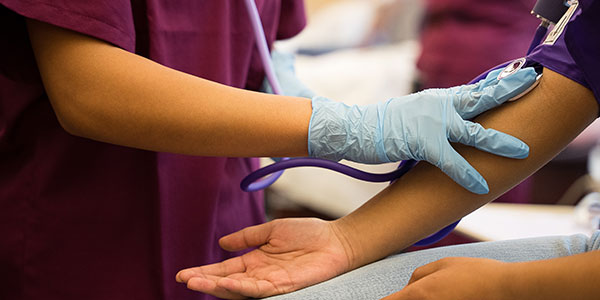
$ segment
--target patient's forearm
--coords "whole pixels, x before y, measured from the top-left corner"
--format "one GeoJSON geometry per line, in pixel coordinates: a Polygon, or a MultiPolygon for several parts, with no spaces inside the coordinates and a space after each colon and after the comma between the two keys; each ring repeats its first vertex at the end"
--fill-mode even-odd
{"type": "Polygon", "coordinates": [[[476,121],[481,123],[484,127],[497,129],[520,138],[530,146],[530,154],[527,159],[521,160],[504,158],[479,151],[474,148],[455,145],[455,148],[487,179],[491,193],[484,195],[476,195],[462,188],[432,165],[422,162],[408,174],[380,193],[356,211],[336,222],[347,240],[351,253],[354,267],[376,260],[405,248],[422,238],[438,230],[499,196],[540,168],[559,152],[587,126],[594,120],[598,112],[598,106],[589,90],[578,84],[558,74],[546,69],[539,86],[520,100],[505,105],[478,117],[476,121]]]}

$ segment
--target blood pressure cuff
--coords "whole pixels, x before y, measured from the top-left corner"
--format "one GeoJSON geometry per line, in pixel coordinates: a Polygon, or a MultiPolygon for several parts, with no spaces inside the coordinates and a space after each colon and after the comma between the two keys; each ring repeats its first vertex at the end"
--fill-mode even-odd
{"type": "Polygon", "coordinates": [[[533,50],[528,59],[536,62],[592,90],[596,99],[600,104],[600,18],[600,0],[580,0],[578,6],[567,12],[565,19],[560,21],[548,35],[545,41],[533,50]]]}

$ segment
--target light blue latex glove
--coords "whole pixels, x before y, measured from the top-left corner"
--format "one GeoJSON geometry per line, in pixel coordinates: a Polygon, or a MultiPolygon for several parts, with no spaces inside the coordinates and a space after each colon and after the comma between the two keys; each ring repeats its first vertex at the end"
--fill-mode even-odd
{"type": "Polygon", "coordinates": [[[537,75],[533,68],[525,68],[499,82],[496,78],[500,70],[492,72],[483,80],[475,84],[443,89],[432,89],[366,106],[350,106],[318,96],[312,98],[313,110],[309,126],[308,149],[310,156],[337,161],[343,159],[364,163],[384,163],[410,159],[425,160],[438,167],[456,182],[474,193],[481,194],[489,192],[489,188],[483,177],[459,154],[452,147],[450,142],[459,142],[498,155],[511,158],[526,158],[529,153],[529,147],[519,139],[492,129],[484,129],[481,125],[466,120],[499,105],[524,91],[534,82],[537,75]]]}
{"type": "MultiPolygon", "coordinates": [[[[484,129],[478,124],[465,121],[501,104],[524,91],[535,81],[536,73],[532,68],[521,70],[500,82],[496,79],[501,70],[493,71],[483,80],[475,84],[443,89],[429,90],[380,103],[366,106],[349,106],[317,96],[296,77],[294,69],[294,55],[273,51],[272,56],[275,72],[285,95],[313,98],[313,111],[309,133],[309,154],[314,157],[319,157],[334,160],[346,159],[364,163],[379,163],[397,161],[407,159],[426,160],[438,167],[458,183],[475,193],[483,194],[489,191],[486,181],[473,167],[452,148],[448,140],[474,146],[482,150],[498,155],[514,158],[526,158],[530,150],[527,145],[515,138],[492,129],[484,129]]],[[[263,83],[263,90],[273,93],[266,79],[263,83]]]]}

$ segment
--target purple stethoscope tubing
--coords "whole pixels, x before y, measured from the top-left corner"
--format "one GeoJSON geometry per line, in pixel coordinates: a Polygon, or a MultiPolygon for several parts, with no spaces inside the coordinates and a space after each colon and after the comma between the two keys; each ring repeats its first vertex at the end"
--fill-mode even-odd
{"type": "Polygon", "coordinates": [[[245,177],[240,184],[243,189],[252,183],[267,175],[287,169],[299,167],[317,167],[332,170],[360,180],[372,182],[384,182],[396,180],[410,170],[417,162],[413,160],[406,160],[400,163],[400,166],[392,172],[379,174],[365,172],[330,160],[315,158],[295,158],[279,162],[259,169],[245,177]]]}
{"type": "MultiPolygon", "coordinates": [[[[254,0],[245,0],[245,4],[250,17],[250,19],[262,64],[271,87],[274,93],[278,95],[282,95],[282,89],[275,75],[274,69],[267,43],[266,38],[259,14],[254,0]]],[[[246,185],[242,185],[242,190],[249,192],[261,190],[266,188],[274,183],[283,173],[284,169],[266,174],[273,174],[261,181],[253,182],[266,175],[261,176],[250,182],[246,185]]],[[[281,158],[281,162],[286,161],[290,158],[284,157],[286,158],[281,158]]],[[[248,178],[247,176],[244,180],[248,178]]]]}
{"type": "MultiPolygon", "coordinates": [[[[282,174],[285,169],[300,167],[317,167],[324,168],[347,175],[356,179],[372,182],[384,182],[388,181],[392,182],[407,173],[417,162],[413,160],[406,160],[400,163],[399,167],[394,171],[387,173],[379,174],[369,173],[335,162],[323,159],[313,158],[296,158],[292,159],[285,157],[280,161],[252,172],[241,181],[240,185],[241,189],[248,192],[261,190],[273,184],[282,174]],[[263,180],[259,179],[268,175],[271,175],[263,180]]],[[[274,69],[261,21],[254,0],[245,0],[246,7],[250,16],[251,23],[257,44],[257,46],[266,76],[275,94],[281,95],[282,91],[281,87],[275,75],[274,69]]],[[[440,240],[446,236],[457,226],[461,219],[449,225],[437,232],[415,243],[414,246],[423,246],[430,245],[440,240]]],[[[536,31],[530,47],[527,53],[529,54],[541,41],[546,34],[547,28],[540,25],[536,31]]],[[[500,68],[506,67],[510,62],[506,62],[488,70],[475,78],[468,83],[472,84],[485,78],[490,71],[500,68]]]]}

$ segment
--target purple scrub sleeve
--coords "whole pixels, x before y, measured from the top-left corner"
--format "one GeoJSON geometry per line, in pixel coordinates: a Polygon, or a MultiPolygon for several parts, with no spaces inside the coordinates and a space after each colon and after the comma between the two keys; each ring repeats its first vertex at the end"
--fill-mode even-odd
{"type": "Polygon", "coordinates": [[[578,8],[575,11],[563,31],[553,43],[543,43],[534,49],[528,58],[580,84],[593,91],[595,96],[596,100],[600,102],[600,70],[600,22],[597,17],[600,13],[600,6],[597,0],[580,0],[578,8]]]}
{"type": "Polygon", "coordinates": [[[37,20],[92,36],[99,39],[104,40],[132,52],[135,50],[135,30],[133,21],[131,17],[132,13],[132,1],[119,0],[113,1],[94,1],[94,3],[88,3],[91,1],[79,1],[57,0],[50,1],[24,0],[2,0],[1,4],[25,17],[37,20]]]}
{"type": "Polygon", "coordinates": [[[581,15],[570,23],[567,29],[565,38],[567,46],[572,57],[579,67],[587,83],[594,94],[596,99],[600,102],[600,22],[598,19],[600,15],[600,1],[596,0],[580,0],[580,4],[582,8],[581,15]]]}
{"type": "MultiPolygon", "coordinates": [[[[263,194],[241,192],[238,184],[244,176],[257,167],[257,160],[248,158],[200,157],[146,151],[98,142],[70,135],[60,127],[43,87],[28,37],[24,17],[38,20],[94,37],[177,70],[235,87],[257,90],[264,77],[243,1],[233,0],[162,0],[132,1],[0,0],[0,138],[0,300],[40,299],[215,299],[210,296],[188,290],[174,281],[176,272],[183,268],[217,262],[241,254],[225,252],[217,245],[218,237],[264,221],[263,194]]],[[[276,38],[291,37],[302,29],[305,23],[302,1],[256,0],[269,43],[276,38]]]]}

